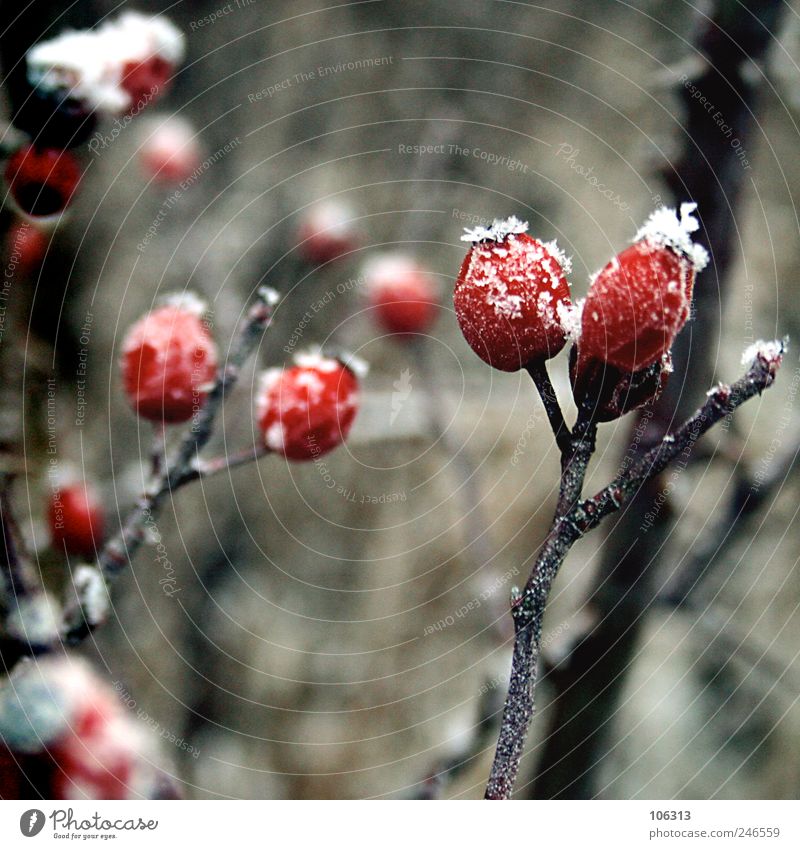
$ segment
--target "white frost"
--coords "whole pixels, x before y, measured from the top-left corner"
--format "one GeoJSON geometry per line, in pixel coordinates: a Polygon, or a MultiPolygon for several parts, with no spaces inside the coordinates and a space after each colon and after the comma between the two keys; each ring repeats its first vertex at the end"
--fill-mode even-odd
{"type": "Polygon", "coordinates": [[[493,241],[498,242],[503,240],[510,235],[523,233],[528,230],[528,223],[520,220],[513,215],[506,219],[495,219],[490,227],[479,226],[471,230],[467,228],[461,237],[461,241],[476,243],[486,241],[493,241]]]}
{"type": "Polygon", "coordinates": [[[559,302],[556,306],[559,321],[564,332],[570,341],[574,343],[578,343],[580,338],[583,308],[585,303],[585,299],[581,299],[573,304],[564,302],[559,302]]]}
{"type": "Polygon", "coordinates": [[[637,233],[633,241],[645,240],[660,246],[667,246],[684,255],[692,262],[697,273],[708,265],[709,256],[704,247],[693,242],[691,234],[699,229],[699,223],[692,213],[697,209],[697,203],[682,203],[680,209],[680,219],[674,208],[660,207],[651,214],[644,225],[637,233]]]}
{"type": "Polygon", "coordinates": [[[761,357],[770,362],[780,359],[783,355],[786,346],[781,341],[775,340],[770,341],[758,340],[747,348],[742,354],[741,363],[746,366],[752,364],[757,358],[761,357]]]}

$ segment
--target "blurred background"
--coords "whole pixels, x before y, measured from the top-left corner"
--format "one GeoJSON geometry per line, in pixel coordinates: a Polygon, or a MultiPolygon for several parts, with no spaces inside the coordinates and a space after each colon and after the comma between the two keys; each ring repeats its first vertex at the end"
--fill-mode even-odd
{"type": "MultiPolygon", "coordinates": [[[[509,591],[524,582],[551,516],[557,490],[558,453],[528,375],[494,372],[467,348],[452,312],[452,287],[465,251],[462,229],[514,214],[573,257],[573,296],[584,296],[590,275],[624,247],[654,207],[697,199],[714,259],[698,279],[695,316],[684,331],[670,393],[654,428],[696,408],[713,382],[739,377],[741,352],[756,339],[798,335],[798,221],[797,212],[800,28],[797,3],[520,2],[386,0],[348,3],[204,0],[190,3],[125,3],[124,8],[167,14],[186,36],[187,55],[166,98],[136,120],[77,149],[87,174],[73,210],[48,231],[48,255],[23,296],[13,287],[3,352],[3,456],[24,456],[28,477],[16,490],[19,518],[47,581],[62,581],[66,560],[49,549],[44,520],[48,447],[98,485],[113,531],[140,493],[152,432],[128,409],[117,365],[124,331],[164,294],[189,289],[205,297],[222,356],[259,284],[284,294],[273,324],[225,408],[210,454],[247,447],[259,438],[251,413],[257,372],[315,344],[347,348],[371,364],[349,442],[322,461],[292,464],[273,456],[177,492],[156,522],[167,560],[154,545],[142,550],[114,588],[112,621],[80,649],[149,723],[186,796],[194,798],[481,797],[510,662],[509,591]],[[390,251],[418,262],[439,299],[434,324],[412,340],[385,331],[364,293],[365,264],[390,251]],[[186,121],[199,158],[186,187],[155,179],[140,154],[161,124],[186,121]],[[352,237],[333,259],[309,255],[308,220],[334,208],[352,237]],[[721,118],[693,124],[690,83],[704,78],[721,118]],[[7,345],[11,325],[25,344],[7,345]]],[[[576,546],[559,576],[546,617],[544,670],[517,795],[619,798],[786,798],[800,792],[798,481],[792,463],[800,435],[798,351],[793,344],[776,386],[705,437],[661,500],[666,477],[616,524],[606,525],[576,546]],[[770,480],[759,503],[743,506],[741,495],[760,471],[770,480]]],[[[40,39],[117,14],[120,4],[91,1],[74,6],[36,1],[25,31],[40,39]]],[[[613,475],[637,424],[635,414],[604,426],[586,488],[596,490],[613,475]]],[[[551,363],[551,376],[571,419],[566,351],[551,363]]]]}

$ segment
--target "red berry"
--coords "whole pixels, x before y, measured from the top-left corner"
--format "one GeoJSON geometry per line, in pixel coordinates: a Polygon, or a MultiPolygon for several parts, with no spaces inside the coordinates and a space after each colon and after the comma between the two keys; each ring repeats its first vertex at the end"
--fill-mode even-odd
{"type": "Polygon", "coordinates": [[[188,123],[180,119],[173,118],[163,122],[149,134],[143,142],[139,151],[140,161],[146,173],[160,181],[170,183],[180,183],[190,177],[200,164],[200,153],[195,131],[188,123]]]}
{"type": "Polygon", "coordinates": [[[583,308],[579,344],[581,361],[593,359],[609,363],[624,371],[638,371],[654,363],[670,350],[676,336],[688,319],[695,275],[707,264],[708,256],[705,250],[692,242],[691,235],[699,226],[692,214],[697,205],[682,204],[679,219],[674,210],[663,208],[656,211],[637,235],[633,245],[622,252],[594,277],[583,308]]]}
{"type": "Polygon", "coordinates": [[[130,96],[130,104],[129,114],[138,114],[149,104],[163,95],[174,72],[173,65],[157,54],[143,60],[126,62],[122,67],[121,73],[120,88],[130,96]]]}
{"type": "Polygon", "coordinates": [[[554,243],[543,243],[525,234],[528,225],[512,217],[506,221],[495,221],[492,227],[468,231],[461,239],[474,242],[461,267],[454,294],[456,316],[465,339],[479,357],[494,367],[504,371],[516,371],[531,362],[554,357],[565,345],[565,332],[559,317],[559,310],[570,306],[569,289],[565,274],[569,272],[569,262],[554,243]]]}
{"type": "Polygon", "coordinates": [[[103,507],[91,488],[82,481],[55,488],[49,502],[48,517],[53,547],[73,555],[92,556],[103,541],[105,522],[103,507]]]}
{"type": "Polygon", "coordinates": [[[70,204],[81,178],[80,168],[74,156],[66,151],[25,145],[15,152],[8,160],[5,171],[5,178],[12,196],[22,212],[34,217],[51,216],[62,212],[70,204]]]}
{"type": "Polygon", "coordinates": [[[134,410],[143,418],[164,423],[177,423],[186,421],[201,409],[216,373],[217,361],[216,347],[201,317],[205,306],[192,295],[182,295],[149,313],[130,328],[123,344],[122,374],[125,391],[134,410]]]}
{"type": "Polygon", "coordinates": [[[274,452],[293,460],[312,460],[334,449],[347,437],[358,408],[358,380],[353,368],[357,364],[344,365],[337,360],[314,354],[309,354],[296,357],[297,365],[284,370],[271,369],[263,375],[257,402],[257,421],[267,447],[274,452]]]}
{"type": "Polygon", "coordinates": [[[319,204],[307,211],[299,226],[297,238],[300,252],[309,263],[321,265],[355,249],[358,244],[358,235],[353,224],[353,214],[349,207],[334,201],[330,201],[319,204]]]}
{"type": "Polygon", "coordinates": [[[47,252],[48,242],[47,236],[31,222],[23,220],[19,220],[10,227],[6,237],[7,276],[18,274],[24,278],[31,278],[40,267],[47,252]]]}
{"type": "Polygon", "coordinates": [[[430,278],[412,259],[399,254],[388,254],[371,260],[365,267],[364,274],[368,298],[377,322],[389,333],[400,334],[425,333],[436,319],[437,299],[430,278]]]}

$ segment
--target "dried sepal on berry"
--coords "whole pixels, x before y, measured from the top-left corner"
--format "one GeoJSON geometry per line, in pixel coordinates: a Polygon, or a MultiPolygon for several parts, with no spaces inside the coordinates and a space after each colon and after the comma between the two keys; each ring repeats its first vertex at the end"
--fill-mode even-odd
{"type": "Polygon", "coordinates": [[[403,336],[428,332],[436,318],[438,303],[435,287],[429,274],[410,256],[397,252],[392,252],[372,257],[363,267],[364,289],[370,308],[370,313],[381,327],[389,333],[403,336]]]}
{"type": "Polygon", "coordinates": [[[570,380],[576,405],[581,406],[587,398],[593,406],[593,419],[598,422],[608,422],[656,401],[664,390],[672,372],[672,361],[669,353],[663,355],[659,360],[643,369],[634,372],[624,371],[599,360],[583,361],[578,369],[579,357],[577,346],[570,350],[569,368],[570,380]]]}
{"type": "Polygon", "coordinates": [[[215,378],[218,358],[216,346],[202,317],[205,311],[204,302],[189,292],[165,299],[164,304],[147,314],[132,326],[125,338],[122,351],[122,375],[125,392],[134,410],[143,418],[169,424],[187,421],[202,408],[215,378]]]}
{"type": "Polygon", "coordinates": [[[505,220],[496,220],[490,228],[480,227],[466,232],[462,239],[473,243],[461,267],[454,291],[454,304],[458,321],[466,341],[481,359],[500,370],[515,371],[531,363],[552,358],[564,347],[566,336],[558,311],[571,301],[566,275],[570,272],[570,262],[554,242],[544,243],[527,235],[527,224],[513,217],[505,220]]]}
{"type": "Polygon", "coordinates": [[[613,259],[592,280],[583,310],[579,343],[581,357],[606,362],[628,372],[641,370],[660,359],[670,348],[689,317],[695,275],[708,263],[708,255],[703,247],[693,242],[691,234],[700,227],[693,214],[696,204],[681,205],[680,218],[674,210],[662,208],[653,213],[636,236],[633,244],[613,259]]]}
{"type": "Polygon", "coordinates": [[[256,419],[263,438],[268,449],[291,460],[312,460],[338,447],[347,437],[358,409],[359,397],[359,376],[363,374],[363,362],[353,357],[348,358],[346,362],[313,351],[295,356],[295,365],[285,369],[269,369],[262,376],[256,402],[256,419]]]}

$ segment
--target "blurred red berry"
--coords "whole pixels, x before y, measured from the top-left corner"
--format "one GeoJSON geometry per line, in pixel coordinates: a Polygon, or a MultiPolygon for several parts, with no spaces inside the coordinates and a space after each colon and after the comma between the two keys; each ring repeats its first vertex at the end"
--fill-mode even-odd
{"type": "Polygon", "coordinates": [[[425,333],[435,321],[437,310],[437,300],[434,287],[429,277],[411,258],[395,254],[390,254],[369,260],[364,271],[366,291],[375,319],[387,332],[395,334],[425,333]]]}
{"type": "Polygon", "coordinates": [[[140,161],[146,174],[166,183],[180,183],[189,178],[201,163],[199,147],[194,130],[188,123],[180,119],[174,118],[162,122],[147,135],[139,150],[140,161]]]}
{"type": "Polygon", "coordinates": [[[217,361],[216,346],[201,318],[205,306],[194,296],[182,295],[147,314],[132,326],[123,342],[122,374],[125,391],[134,410],[142,417],[156,422],[177,423],[186,421],[202,408],[216,373],[217,361]]]}
{"type": "Polygon", "coordinates": [[[327,201],[316,205],[307,211],[300,224],[297,237],[301,255],[311,264],[323,264],[355,249],[358,245],[358,235],[353,222],[353,211],[347,206],[335,201],[327,201]]]}
{"type": "Polygon", "coordinates": [[[146,59],[139,61],[129,61],[122,66],[120,88],[129,95],[131,104],[129,112],[135,115],[142,111],[149,104],[162,96],[166,92],[168,84],[175,70],[172,64],[160,56],[154,55],[146,59]]]}
{"type": "Polygon", "coordinates": [[[8,160],[5,171],[5,178],[11,194],[20,210],[33,217],[51,216],[62,212],[71,202],[81,178],[80,168],[74,156],[66,151],[25,145],[15,152],[8,160]]]}
{"type": "Polygon", "coordinates": [[[462,240],[474,242],[461,267],[454,291],[454,303],[457,318],[465,339],[478,356],[493,367],[505,371],[516,371],[529,363],[548,359],[556,355],[564,346],[566,337],[559,314],[560,308],[570,307],[570,294],[566,276],[570,269],[570,263],[553,242],[543,243],[526,234],[527,224],[512,217],[506,221],[495,221],[491,228],[480,227],[466,233],[462,240]]]}
{"type": "Polygon", "coordinates": [[[334,359],[315,354],[307,354],[296,357],[297,365],[286,369],[271,369],[263,375],[257,402],[257,421],[267,447],[272,451],[293,460],[311,460],[336,448],[347,437],[358,408],[358,381],[353,364],[349,367],[334,359]]]}
{"type": "Polygon", "coordinates": [[[30,221],[18,220],[9,228],[6,238],[7,273],[11,275],[19,274],[22,278],[31,278],[41,266],[47,251],[48,237],[30,221]]]}
{"type": "Polygon", "coordinates": [[[76,482],[67,484],[54,490],[49,502],[48,515],[52,546],[73,555],[92,556],[103,541],[105,526],[104,510],[101,503],[90,486],[82,482],[76,482]]]}
{"type": "Polygon", "coordinates": [[[674,210],[662,208],[653,213],[635,238],[634,244],[617,256],[594,277],[583,308],[579,344],[580,361],[592,359],[609,363],[624,371],[635,372],[654,363],[670,350],[676,336],[688,320],[695,274],[707,265],[708,256],[704,248],[692,242],[691,233],[698,229],[698,221],[690,214],[696,209],[696,204],[682,204],[679,219],[674,210]]]}

